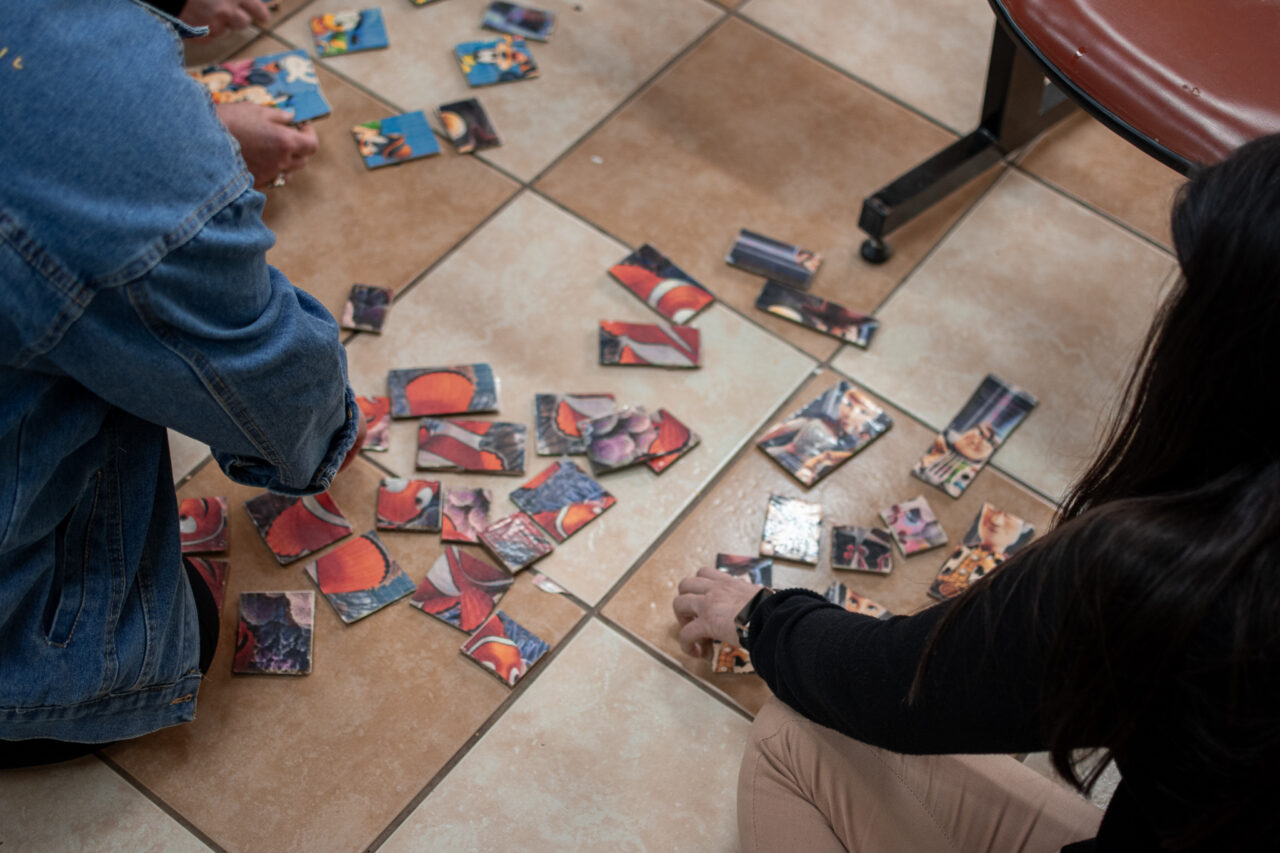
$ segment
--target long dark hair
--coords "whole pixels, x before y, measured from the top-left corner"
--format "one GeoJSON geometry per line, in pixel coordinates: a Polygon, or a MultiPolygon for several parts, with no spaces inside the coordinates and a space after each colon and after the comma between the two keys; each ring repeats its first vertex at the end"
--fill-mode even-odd
{"type": "MultiPolygon", "coordinates": [[[[1187,805],[1166,845],[1187,850],[1212,838],[1216,849],[1233,849],[1280,825],[1275,773],[1280,765],[1280,419],[1275,372],[1280,366],[1280,139],[1280,134],[1248,143],[1222,162],[1196,172],[1174,201],[1171,230],[1182,276],[1166,300],[1143,346],[1102,452],[1066,497],[1053,530],[1004,566],[1036,563],[1070,580],[1050,589],[1042,572],[1021,572],[1016,583],[1039,583],[1042,593],[1054,595],[1055,624],[1044,625],[1049,651],[1041,700],[1047,740],[1055,768],[1084,793],[1091,789],[1109,758],[1139,769],[1174,803],[1187,805]]],[[[1000,613],[984,595],[986,582],[971,587],[938,625],[917,674],[916,694],[934,648],[959,612],[979,608],[994,620],[1000,613]]]]}

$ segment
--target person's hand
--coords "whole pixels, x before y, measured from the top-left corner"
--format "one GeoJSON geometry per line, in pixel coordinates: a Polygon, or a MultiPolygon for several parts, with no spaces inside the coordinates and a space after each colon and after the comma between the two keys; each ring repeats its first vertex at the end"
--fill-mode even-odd
{"type": "Polygon", "coordinates": [[[311,126],[294,127],[289,124],[293,114],[288,111],[246,102],[216,104],[217,115],[240,145],[241,153],[257,187],[270,185],[277,177],[303,168],[318,148],[318,139],[315,131],[311,126]]]}
{"type": "Polygon", "coordinates": [[[679,638],[684,653],[701,658],[710,650],[712,640],[737,645],[738,637],[734,619],[762,587],[746,580],[705,566],[694,576],[682,580],[678,587],[679,595],[673,600],[673,608],[680,625],[679,638]]]}
{"type": "Polygon", "coordinates": [[[183,22],[193,26],[209,26],[209,38],[216,38],[231,30],[239,30],[248,27],[252,23],[262,26],[269,22],[269,13],[264,2],[260,0],[187,0],[179,17],[183,22]]]}
{"type": "Polygon", "coordinates": [[[355,459],[358,455],[364,444],[367,436],[367,421],[363,412],[357,408],[358,428],[357,435],[353,444],[347,453],[338,470],[340,472],[348,467],[355,459]]]}

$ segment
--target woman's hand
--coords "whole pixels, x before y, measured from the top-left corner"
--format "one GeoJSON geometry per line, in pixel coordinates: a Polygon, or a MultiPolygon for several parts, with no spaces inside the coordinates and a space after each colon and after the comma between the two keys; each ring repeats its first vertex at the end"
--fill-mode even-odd
{"type": "Polygon", "coordinates": [[[679,638],[682,649],[691,656],[702,657],[710,650],[712,640],[736,645],[739,641],[734,619],[762,587],[713,568],[704,567],[694,576],[682,580],[678,586],[679,594],[673,601],[673,609],[680,624],[679,638]]]}

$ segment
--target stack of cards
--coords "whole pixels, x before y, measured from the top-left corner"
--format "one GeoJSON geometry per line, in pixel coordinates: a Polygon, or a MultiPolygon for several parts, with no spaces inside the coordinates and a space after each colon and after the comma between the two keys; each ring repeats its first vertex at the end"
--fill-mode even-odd
{"type": "Polygon", "coordinates": [[[665,324],[644,324],[601,320],[599,332],[599,364],[604,365],[655,366],[674,368],[694,368],[700,365],[700,332],[695,328],[675,327],[665,324]]]}
{"type": "Polygon", "coordinates": [[[889,530],[875,527],[837,526],[833,528],[831,562],[833,568],[863,571],[882,574],[890,573],[893,565],[892,552],[892,536],[889,530]]]}
{"type": "Polygon", "coordinates": [[[567,538],[613,505],[617,500],[573,462],[566,459],[554,463],[535,478],[510,494],[511,501],[531,517],[558,543],[563,543],[567,538]]]}
{"type": "Polygon", "coordinates": [[[658,455],[652,448],[658,437],[658,432],[653,420],[643,407],[636,406],[626,408],[600,418],[580,422],[578,426],[587,446],[587,455],[594,473],[600,473],[619,469],[643,462],[658,455]]]}
{"type": "Polygon", "coordinates": [[[887,620],[894,615],[880,604],[847,588],[845,584],[838,582],[833,582],[823,594],[827,601],[842,607],[849,612],[860,613],[881,620],[887,620]]]}
{"type": "Polygon", "coordinates": [[[303,675],[311,673],[315,593],[310,591],[290,592],[246,592],[240,594],[239,617],[232,672],[242,674],[303,675]]]}
{"type": "Polygon", "coordinates": [[[428,470],[479,472],[516,475],[524,473],[526,436],[527,430],[524,424],[498,422],[423,418],[419,426],[417,468],[428,470]]]}
{"type": "Polygon", "coordinates": [[[520,512],[490,523],[486,529],[479,534],[480,542],[512,572],[517,572],[554,551],[554,546],[528,514],[520,512]]]}
{"type": "Polygon", "coordinates": [[[393,292],[391,288],[373,286],[354,283],[344,308],[340,324],[343,329],[381,333],[385,318],[393,297],[393,292]]]}
{"type": "Polygon", "coordinates": [[[707,289],[678,267],[651,245],[645,244],[641,248],[613,266],[609,272],[614,278],[661,315],[678,324],[682,324],[690,320],[701,310],[714,302],[714,297],[707,289]]]}
{"type": "Polygon", "coordinates": [[[538,77],[538,69],[524,39],[508,35],[494,40],[464,42],[455,46],[454,50],[459,66],[469,85],[475,87],[538,77]]]}
{"type": "Polygon", "coordinates": [[[892,418],[865,393],[843,380],[801,409],[771,428],[758,442],[758,446],[803,484],[809,487],[886,431],[892,426],[892,418]]]}
{"type": "Polygon", "coordinates": [[[188,498],[179,502],[179,523],[180,545],[182,554],[203,553],[218,553],[226,550],[228,537],[227,526],[227,499],[222,497],[188,498]]]}
{"type": "Polygon", "coordinates": [[[947,536],[924,496],[919,497],[891,506],[880,513],[903,554],[907,556],[946,544],[947,536]]]}
{"type": "Polygon", "coordinates": [[[529,669],[549,651],[549,645],[500,610],[492,615],[463,645],[461,653],[492,673],[509,686],[514,686],[529,669]]]}
{"type": "Polygon", "coordinates": [[[293,111],[293,123],[300,123],[328,115],[331,110],[320,91],[314,65],[302,49],[213,65],[189,73],[209,90],[215,104],[245,101],[293,111]]]}
{"type": "Polygon", "coordinates": [[[245,508],[259,533],[280,564],[292,562],[343,538],[352,532],[352,527],[328,493],[304,497],[290,497],[267,492],[245,503],[245,508]]]}
{"type": "Polygon", "coordinates": [[[541,455],[574,455],[587,453],[587,445],[578,427],[579,422],[603,417],[616,412],[615,397],[611,394],[554,394],[544,393],[535,395],[534,409],[537,453],[541,455]]]}
{"type": "Polygon", "coordinates": [[[556,16],[553,12],[526,7],[510,2],[492,2],[486,11],[482,23],[483,27],[505,33],[539,41],[547,41],[554,26],[556,16]]]}
{"type": "Polygon", "coordinates": [[[822,507],[818,504],[778,495],[771,495],[768,504],[759,553],[766,556],[812,564],[818,563],[821,531],[822,507]]]}
{"type": "Polygon", "coordinates": [[[478,364],[441,367],[400,369],[389,371],[387,382],[392,404],[392,416],[398,418],[497,411],[498,405],[497,380],[489,364],[478,364]]]}
{"type": "Polygon", "coordinates": [[[383,478],[377,495],[375,527],[380,530],[435,532],[441,530],[441,515],[440,482],[431,480],[398,478],[383,478]]]}
{"type": "Polygon", "coordinates": [[[381,11],[375,8],[358,11],[350,11],[318,15],[309,19],[317,56],[329,57],[362,51],[385,48],[389,45],[381,11]]]}
{"type": "Polygon", "coordinates": [[[808,288],[822,261],[820,254],[769,238],[742,228],[726,260],[727,263],[794,288],[804,290],[808,288]]]}
{"type": "Polygon", "coordinates": [[[1034,535],[1034,528],[1022,519],[998,509],[989,503],[985,503],[966,533],[961,543],[947,559],[929,590],[929,595],[940,600],[958,596],[972,584],[986,576],[998,565],[1028,544],[1034,535]]]}
{"type": "Polygon", "coordinates": [[[391,416],[391,401],[389,397],[381,396],[369,397],[357,396],[356,401],[366,421],[366,437],[363,450],[372,451],[386,451],[389,446],[389,435],[391,416]]]}
{"type": "Polygon", "coordinates": [[[411,605],[434,617],[470,634],[483,624],[514,581],[512,574],[485,561],[455,546],[448,546],[432,566],[410,601],[411,605]]]}
{"type": "Polygon", "coordinates": [[[840,305],[794,289],[770,280],[764,287],[756,302],[756,308],[776,315],[796,323],[846,341],[862,348],[867,348],[879,326],[879,321],[873,317],[856,313],[840,305]]]}
{"type": "Polygon", "coordinates": [[[487,114],[477,99],[473,98],[442,105],[438,108],[437,113],[446,134],[459,154],[468,153],[499,146],[501,141],[487,114]]]}
{"type": "Polygon", "coordinates": [[[365,617],[412,593],[416,586],[388,552],[376,532],[370,531],[303,566],[305,571],[344,622],[349,624],[365,617]]]}
{"type": "Polygon", "coordinates": [[[359,152],[367,168],[371,169],[435,155],[440,153],[439,145],[422,110],[362,123],[352,128],[359,152]]]}

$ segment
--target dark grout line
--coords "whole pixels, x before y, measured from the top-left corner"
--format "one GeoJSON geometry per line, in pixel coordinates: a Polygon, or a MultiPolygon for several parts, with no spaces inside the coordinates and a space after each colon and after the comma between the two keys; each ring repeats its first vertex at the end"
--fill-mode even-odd
{"type": "Polygon", "coordinates": [[[227,853],[227,851],[141,782],[117,763],[102,752],[102,750],[94,753],[102,762],[136,790],[149,800],[163,812],[212,850],[221,853],[227,853]]]}

